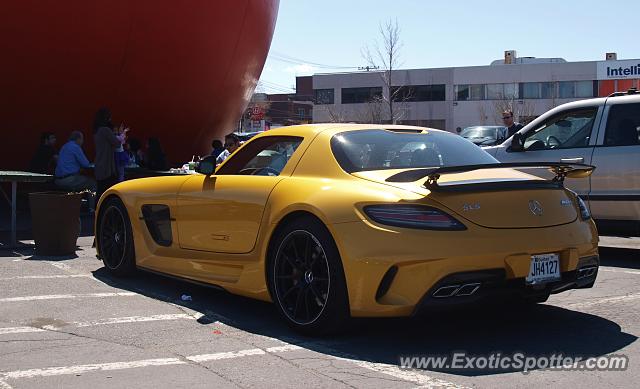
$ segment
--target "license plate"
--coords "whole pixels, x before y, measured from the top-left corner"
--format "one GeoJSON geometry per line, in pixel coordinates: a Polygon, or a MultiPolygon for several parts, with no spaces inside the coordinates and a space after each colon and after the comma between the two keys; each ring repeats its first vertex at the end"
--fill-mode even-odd
{"type": "Polygon", "coordinates": [[[525,281],[529,284],[538,284],[561,279],[560,278],[559,259],[559,254],[541,254],[539,255],[531,255],[530,271],[525,281]]]}

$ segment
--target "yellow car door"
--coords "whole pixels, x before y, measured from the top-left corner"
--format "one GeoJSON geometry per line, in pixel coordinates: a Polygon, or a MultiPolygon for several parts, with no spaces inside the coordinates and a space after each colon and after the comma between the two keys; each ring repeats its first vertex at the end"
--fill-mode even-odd
{"type": "Polygon", "coordinates": [[[188,179],[180,189],[177,200],[177,223],[180,247],[184,249],[237,254],[250,252],[255,245],[259,231],[263,214],[269,197],[275,185],[291,173],[289,161],[302,141],[303,137],[279,136],[263,136],[249,142],[234,153],[219,167],[213,176],[196,175],[188,179]]]}
{"type": "Polygon", "coordinates": [[[255,244],[259,230],[262,217],[269,195],[275,186],[284,177],[274,176],[226,175],[208,176],[198,175],[189,179],[183,186],[178,197],[178,215],[177,219],[180,247],[186,249],[226,253],[246,253],[251,251],[255,244]]]}

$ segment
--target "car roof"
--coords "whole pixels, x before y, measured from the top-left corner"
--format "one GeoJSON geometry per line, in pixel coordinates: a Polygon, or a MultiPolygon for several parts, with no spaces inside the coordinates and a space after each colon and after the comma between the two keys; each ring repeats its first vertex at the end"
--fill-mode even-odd
{"type": "Polygon", "coordinates": [[[402,125],[380,124],[365,124],[343,123],[321,123],[317,124],[310,124],[281,127],[265,131],[254,138],[265,136],[304,136],[302,137],[314,136],[321,133],[326,133],[331,136],[346,131],[357,131],[377,129],[390,130],[405,130],[413,132],[429,131],[430,132],[451,133],[447,131],[424,127],[402,125]]]}

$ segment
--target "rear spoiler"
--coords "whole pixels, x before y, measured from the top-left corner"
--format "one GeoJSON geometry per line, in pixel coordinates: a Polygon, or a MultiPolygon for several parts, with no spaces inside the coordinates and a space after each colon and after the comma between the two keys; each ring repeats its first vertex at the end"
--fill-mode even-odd
{"type": "Polygon", "coordinates": [[[514,163],[503,163],[485,164],[424,168],[415,169],[404,171],[388,177],[385,181],[390,182],[403,183],[416,181],[426,177],[427,180],[424,185],[427,189],[434,190],[447,190],[446,187],[459,187],[460,185],[452,184],[441,186],[436,183],[442,174],[460,173],[478,170],[503,168],[507,168],[520,169],[518,168],[546,169],[555,175],[552,180],[527,180],[493,181],[489,182],[483,181],[474,181],[461,185],[476,186],[480,185],[490,189],[525,188],[547,188],[554,187],[559,188],[563,186],[563,182],[566,177],[573,178],[581,178],[588,177],[596,167],[590,165],[574,163],[540,162],[516,162],[514,163]]]}

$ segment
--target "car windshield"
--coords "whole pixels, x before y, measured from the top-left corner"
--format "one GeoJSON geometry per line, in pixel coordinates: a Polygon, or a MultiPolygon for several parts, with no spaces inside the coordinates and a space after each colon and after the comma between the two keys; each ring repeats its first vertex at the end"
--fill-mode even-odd
{"type": "Polygon", "coordinates": [[[496,138],[496,128],[476,127],[468,127],[463,130],[460,135],[466,138],[496,138]]]}
{"type": "Polygon", "coordinates": [[[334,135],[331,141],[332,151],[341,167],[348,172],[371,170],[469,165],[498,163],[498,161],[480,148],[459,136],[444,132],[436,131],[421,133],[411,133],[377,129],[371,130],[345,132],[334,135]]]}

